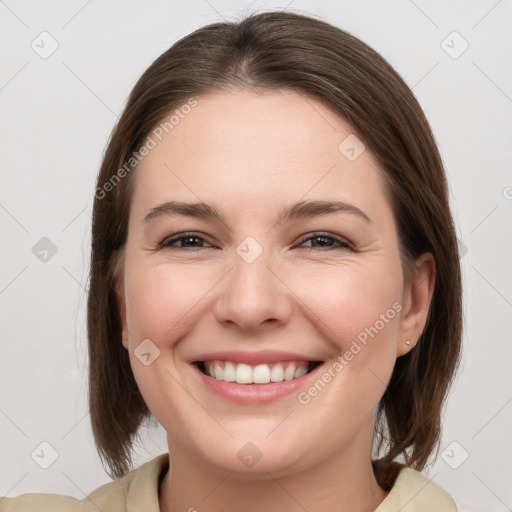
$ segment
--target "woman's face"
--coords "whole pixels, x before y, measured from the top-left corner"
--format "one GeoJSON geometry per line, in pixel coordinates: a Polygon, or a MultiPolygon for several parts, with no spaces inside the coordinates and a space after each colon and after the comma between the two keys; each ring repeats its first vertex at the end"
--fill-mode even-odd
{"type": "Polygon", "coordinates": [[[145,156],[137,171],[130,215],[123,276],[119,282],[120,306],[124,321],[123,344],[128,349],[135,378],[148,407],[168,433],[169,449],[178,457],[186,453],[210,467],[237,472],[286,475],[335,458],[370,457],[376,405],[386,389],[396,358],[412,348],[422,331],[431,297],[433,266],[427,254],[411,284],[404,283],[396,227],[377,161],[360,143],[349,124],[317,100],[289,91],[258,93],[236,90],[197,98],[197,105],[184,111],[172,129],[153,131],[154,148],[145,156]]]}

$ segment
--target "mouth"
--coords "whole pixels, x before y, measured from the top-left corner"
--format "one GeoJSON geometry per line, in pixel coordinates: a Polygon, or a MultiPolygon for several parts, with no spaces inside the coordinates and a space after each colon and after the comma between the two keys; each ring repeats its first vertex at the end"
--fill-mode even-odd
{"type": "Polygon", "coordinates": [[[197,361],[193,363],[206,376],[218,381],[240,384],[255,384],[262,385],[296,380],[310,373],[323,363],[323,361],[288,361],[276,362],[268,364],[260,364],[252,365],[225,360],[210,360],[206,361],[197,361]]]}

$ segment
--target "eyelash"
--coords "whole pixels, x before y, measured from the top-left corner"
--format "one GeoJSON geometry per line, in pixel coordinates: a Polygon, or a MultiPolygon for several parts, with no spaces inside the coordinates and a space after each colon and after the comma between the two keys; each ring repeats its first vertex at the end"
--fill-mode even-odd
{"type": "MultiPolygon", "coordinates": [[[[327,247],[323,249],[320,247],[304,247],[307,251],[316,250],[325,251],[337,249],[343,249],[354,250],[351,244],[341,237],[327,233],[321,232],[314,232],[314,233],[302,239],[299,243],[303,243],[312,239],[319,238],[329,239],[333,240],[339,244],[338,247],[327,247]]],[[[186,232],[173,237],[164,239],[159,245],[162,250],[163,248],[183,250],[189,249],[207,249],[212,247],[188,247],[170,246],[171,243],[189,238],[196,238],[208,242],[207,239],[198,233],[192,232],[186,232]]]]}

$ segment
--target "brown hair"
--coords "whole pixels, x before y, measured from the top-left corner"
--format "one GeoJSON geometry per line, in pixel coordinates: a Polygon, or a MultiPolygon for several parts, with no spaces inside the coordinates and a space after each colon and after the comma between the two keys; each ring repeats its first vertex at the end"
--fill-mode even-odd
{"type": "Polygon", "coordinates": [[[427,120],[412,92],[385,59],[356,37],[321,20],[291,12],[269,12],[251,15],[237,23],[215,23],[199,29],[178,41],[153,62],[137,82],[110,138],[98,177],[92,218],[92,246],[88,303],[89,393],[92,429],[100,457],[107,463],[111,478],[120,477],[131,469],[133,441],[143,420],[152,417],[134,379],[127,351],[121,343],[122,327],[114,285],[127,235],[129,209],[135,172],[125,164],[136,155],[153,128],[174,109],[201,95],[237,87],[258,91],[288,88],[324,102],[347,119],[381,164],[398,230],[404,275],[408,278],[416,258],[426,252],[432,252],[436,265],[436,280],[428,320],[418,344],[407,354],[398,358],[389,384],[378,407],[376,430],[380,453],[386,446],[386,452],[374,469],[380,484],[389,487],[382,468],[401,454],[409,467],[422,469],[438,446],[440,435],[441,411],[460,357],[462,326],[462,292],[458,245],[448,200],[448,188],[442,162],[427,120]]]}

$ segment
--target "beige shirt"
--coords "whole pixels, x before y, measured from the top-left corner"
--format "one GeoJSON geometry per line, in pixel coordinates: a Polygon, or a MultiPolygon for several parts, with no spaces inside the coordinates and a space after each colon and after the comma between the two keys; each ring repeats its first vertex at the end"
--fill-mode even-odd
{"type": "MultiPolygon", "coordinates": [[[[0,512],[99,512],[160,512],[158,495],[159,485],[169,466],[169,453],[164,453],[128,473],[122,477],[99,487],[82,500],[67,496],[54,494],[32,493],[23,494],[14,498],[0,498],[0,512]]],[[[457,512],[456,505],[448,493],[421,473],[409,468],[402,468],[390,492],[375,512],[457,512]]]]}

